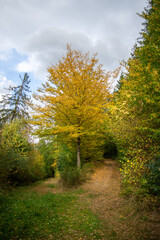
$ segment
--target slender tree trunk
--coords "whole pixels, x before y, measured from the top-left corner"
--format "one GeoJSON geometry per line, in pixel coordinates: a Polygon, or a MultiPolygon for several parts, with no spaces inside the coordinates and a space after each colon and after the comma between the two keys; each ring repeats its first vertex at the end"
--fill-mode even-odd
{"type": "Polygon", "coordinates": [[[80,168],[81,166],[80,153],[80,137],[78,137],[77,140],[77,168],[80,168]]]}

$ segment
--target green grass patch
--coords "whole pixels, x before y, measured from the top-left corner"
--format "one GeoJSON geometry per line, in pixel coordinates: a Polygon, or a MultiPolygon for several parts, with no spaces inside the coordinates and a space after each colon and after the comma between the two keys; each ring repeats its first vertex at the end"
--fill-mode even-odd
{"type": "Polygon", "coordinates": [[[54,184],[49,184],[47,185],[46,186],[46,187],[51,188],[56,188],[58,187],[54,184]]]}
{"type": "Polygon", "coordinates": [[[73,189],[72,192],[74,194],[80,195],[85,193],[88,192],[80,187],[78,189],[77,187],[74,191],[73,189]]]}
{"type": "Polygon", "coordinates": [[[78,202],[78,196],[76,192],[72,192],[61,194],[54,194],[48,193],[44,195],[39,194],[34,192],[30,192],[20,189],[22,190],[16,190],[12,192],[7,195],[1,194],[0,197],[0,239],[18,240],[21,239],[29,240],[50,239],[103,239],[104,234],[103,230],[105,229],[102,222],[100,220],[92,211],[82,204],[78,202]]]}

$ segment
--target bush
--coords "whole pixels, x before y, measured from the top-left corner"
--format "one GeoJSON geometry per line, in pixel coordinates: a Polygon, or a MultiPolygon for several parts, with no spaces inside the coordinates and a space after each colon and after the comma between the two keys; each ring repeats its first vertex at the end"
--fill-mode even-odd
{"type": "Polygon", "coordinates": [[[71,168],[72,170],[76,164],[76,152],[73,146],[68,145],[63,143],[58,143],[58,144],[56,152],[56,160],[57,166],[56,166],[58,171],[60,174],[66,170],[66,169],[71,168]]]}
{"type": "Polygon", "coordinates": [[[5,152],[1,152],[0,157],[0,184],[1,186],[10,185],[25,185],[38,180],[42,179],[44,176],[44,166],[42,157],[39,153],[34,150],[28,153],[28,156],[21,156],[16,153],[13,149],[9,149],[11,150],[5,152]]]}
{"type": "Polygon", "coordinates": [[[144,174],[148,172],[146,167],[147,161],[145,157],[144,158],[140,157],[138,155],[133,158],[129,160],[129,159],[125,161],[122,165],[122,167],[120,170],[122,178],[122,180],[123,192],[126,193],[130,194],[131,193],[137,195],[141,195],[147,193],[148,193],[148,191],[146,187],[146,179],[144,178],[144,174]]]}
{"type": "Polygon", "coordinates": [[[77,187],[79,185],[83,183],[90,178],[91,173],[95,172],[94,171],[94,167],[93,163],[85,163],[82,167],[81,169],[77,169],[79,168],[69,166],[65,167],[64,172],[63,170],[60,174],[61,178],[61,182],[63,186],[69,188],[73,187],[77,187]]]}
{"type": "Polygon", "coordinates": [[[138,152],[134,157],[130,158],[130,159],[126,157],[124,162],[124,158],[120,168],[122,179],[123,193],[133,194],[137,196],[144,196],[150,194],[160,196],[160,159],[158,156],[157,158],[153,160],[150,154],[150,156],[143,155],[141,151],[140,154],[138,152]]]}
{"type": "Polygon", "coordinates": [[[147,167],[149,171],[147,172],[149,173],[144,175],[144,176],[146,180],[147,186],[151,194],[157,195],[160,196],[160,158],[159,158],[155,159],[155,160],[151,162],[147,165],[145,166],[147,167]]]}
{"type": "Polygon", "coordinates": [[[44,167],[43,160],[40,154],[35,150],[33,146],[29,141],[28,133],[25,127],[21,121],[15,121],[10,124],[6,124],[2,130],[0,150],[0,184],[3,188],[7,185],[15,185],[28,184],[31,182],[41,179],[44,175],[44,167]]]}
{"type": "Polygon", "coordinates": [[[63,171],[62,173],[61,171],[61,179],[63,186],[68,188],[75,187],[81,184],[82,183],[82,179],[81,172],[79,169],[72,167],[66,167],[63,171]]]}

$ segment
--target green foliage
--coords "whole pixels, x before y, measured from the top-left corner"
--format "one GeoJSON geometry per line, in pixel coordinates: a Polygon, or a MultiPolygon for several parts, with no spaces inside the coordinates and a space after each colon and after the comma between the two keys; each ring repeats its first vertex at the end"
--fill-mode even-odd
{"type": "Polygon", "coordinates": [[[82,179],[80,170],[78,168],[72,167],[66,167],[61,174],[61,180],[64,187],[69,187],[67,188],[75,187],[81,184],[82,183],[82,179]]]}
{"type": "Polygon", "coordinates": [[[75,169],[76,163],[76,151],[75,142],[71,141],[67,143],[62,139],[60,137],[56,143],[55,156],[56,169],[60,175],[63,185],[68,187],[77,186],[83,182],[88,176],[90,171],[92,171],[93,167],[93,163],[100,161],[102,161],[103,157],[102,158],[104,149],[102,145],[104,141],[100,137],[98,138],[93,138],[89,136],[85,138],[82,138],[81,151],[81,155],[82,163],[80,171],[75,169]],[[99,138],[99,143],[98,141],[99,138]]]}
{"type": "Polygon", "coordinates": [[[88,162],[83,165],[81,169],[76,168],[72,166],[66,166],[60,174],[61,180],[61,182],[63,186],[68,188],[77,187],[83,183],[90,178],[91,173],[93,173],[95,167],[93,163],[94,162],[88,162]]]}
{"type": "Polygon", "coordinates": [[[160,20],[160,5],[158,0],[149,1],[149,5],[140,16],[145,19],[144,28],[141,32],[141,37],[135,46],[131,57],[122,65],[126,68],[120,80],[120,85],[114,95],[112,105],[108,113],[108,119],[110,132],[115,136],[116,142],[120,155],[122,166],[121,172],[123,183],[126,189],[135,194],[145,194],[151,192],[157,194],[159,190],[156,186],[155,182],[158,181],[157,176],[158,174],[156,169],[158,169],[154,163],[156,156],[160,154],[160,150],[159,146],[160,140],[159,134],[160,124],[160,109],[159,105],[160,97],[160,66],[159,62],[160,56],[160,44],[159,40],[160,20]],[[155,185],[155,191],[153,189],[155,185]]]}
{"type": "Polygon", "coordinates": [[[74,143],[66,144],[66,143],[62,141],[57,143],[56,156],[57,169],[60,173],[64,171],[65,168],[72,167],[76,166],[76,152],[74,147],[74,143]]]}
{"type": "Polygon", "coordinates": [[[137,156],[134,156],[136,157],[131,159],[133,160],[128,160],[124,163],[123,164],[121,170],[122,180],[122,184],[125,189],[124,188],[124,192],[133,193],[136,195],[143,192],[143,194],[146,193],[144,194],[148,193],[148,191],[146,187],[146,180],[143,175],[148,173],[146,165],[147,161],[145,158],[139,157],[138,153],[137,156]],[[140,190],[141,188],[141,192],[140,190]]]}
{"type": "Polygon", "coordinates": [[[3,186],[7,184],[27,184],[31,182],[39,179],[43,177],[44,173],[43,166],[44,166],[42,157],[33,147],[29,140],[28,130],[27,126],[22,121],[16,120],[9,124],[5,124],[2,130],[1,138],[1,142],[0,149],[1,147],[0,156],[0,185],[3,186]]]}
{"type": "MultiPolygon", "coordinates": [[[[99,133],[97,130],[97,134],[95,134],[91,136],[82,137],[81,151],[82,165],[83,168],[83,164],[84,164],[88,162],[94,162],[101,161],[103,157],[104,150],[103,147],[105,139],[105,134],[103,133],[99,133]]],[[[99,128],[100,130],[100,125],[99,128]]]]}
{"type": "Polygon", "coordinates": [[[53,165],[55,162],[55,144],[56,144],[54,139],[49,139],[51,140],[43,139],[43,138],[39,141],[38,145],[38,149],[43,157],[44,162],[45,176],[48,177],[53,177],[54,175],[54,170],[55,172],[53,165]]]}
{"type": "Polygon", "coordinates": [[[146,166],[148,170],[148,174],[145,173],[144,176],[146,180],[146,185],[149,190],[152,194],[159,195],[160,197],[160,158],[158,158],[148,164],[146,166]]]}

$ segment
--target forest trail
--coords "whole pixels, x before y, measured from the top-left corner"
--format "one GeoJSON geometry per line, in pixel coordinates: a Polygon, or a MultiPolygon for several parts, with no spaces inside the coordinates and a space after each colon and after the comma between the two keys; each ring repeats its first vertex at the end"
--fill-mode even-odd
{"type": "Polygon", "coordinates": [[[32,185],[34,186],[30,186],[29,189],[30,190],[34,191],[41,194],[52,193],[58,193],[63,191],[63,189],[59,188],[58,185],[58,179],[56,178],[49,178],[43,181],[40,181],[40,184],[39,182],[35,184],[32,185]]]}
{"type": "Polygon", "coordinates": [[[96,171],[92,175],[90,181],[86,182],[83,186],[83,188],[94,194],[98,194],[98,193],[102,196],[111,193],[109,194],[115,195],[119,194],[120,190],[120,176],[117,162],[112,160],[106,160],[104,163],[104,165],[96,169],[96,171]]]}
{"type": "Polygon", "coordinates": [[[124,240],[152,239],[156,240],[160,239],[160,216],[156,210],[147,209],[147,207],[142,205],[138,205],[136,200],[121,196],[121,187],[120,174],[117,162],[109,159],[105,161],[104,165],[97,169],[92,176],[90,180],[83,185],[83,189],[87,191],[86,193],[81,195],[81,201],[83,200],[88,201],[88,204],[93,211],[95,213],[105,222],[108,230],[115,233],[115,239],[124,240]]]}
{"type": "MultiPolygon", "coordinates": [[[[82,203],[94,212],[104,223],[106,230],[111,238],[102,237],[103,240],[111,239],[120,240],[140,240],[144,239],[148,240],[151,239],[156,240],[160,239],[160,216],[156,210],[151,210],[142,204],[138,204],[134,199],[121,196],[121,184],[118,163],[115,161],[109,159],[105,160],[104,164],[97,168],[89,180],[80,187],[81,191],[80,191],[78,203],[82,203]]],[[[54,193],[63,193],[64,189],[58,188],[58,180],[54,178],[50,178],[37,185],[32,187],[32,190],[37,192],[41,194],[44,194],[49,192],[54,193]]],[[[77,204],[77,209],[79,206],[77,204]]]]}

